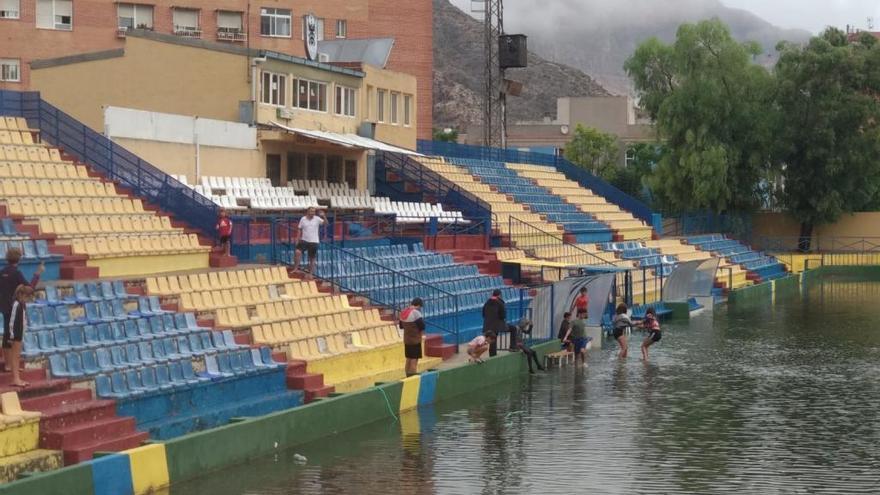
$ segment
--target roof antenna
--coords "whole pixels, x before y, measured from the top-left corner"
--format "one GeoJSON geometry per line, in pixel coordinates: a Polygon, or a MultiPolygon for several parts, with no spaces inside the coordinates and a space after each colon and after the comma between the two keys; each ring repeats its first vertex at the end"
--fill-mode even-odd
{"type": "Polygon", "coordinates": [[[873,30],[874,28],[874,18],[872,17],[868,17],[867,20],[867,26],[868,30],[873,30]]]}

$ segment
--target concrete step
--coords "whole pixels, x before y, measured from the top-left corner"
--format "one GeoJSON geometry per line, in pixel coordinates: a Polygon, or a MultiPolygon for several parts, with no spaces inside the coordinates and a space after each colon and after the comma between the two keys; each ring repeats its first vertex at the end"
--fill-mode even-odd
{"type": "Polygon", "coordinates": [[[43,411],[68,404],[87,402],[92,400],[92,393],[90,389],[84,388],[71,388],[71,389],[47,395],[32,398],[21,401],[22,407],[26,410],[43,411]]]}
{"type": "Polygon", "coordinates": [[[304,389],[304,403],[308,403],[316,398],[321,397],[326,397],[335,391],[335,387],[331,385],[328,385],[313,389],[304,389]]]}
{"type": "Polygon", "coordinates": [[[301,390],[318,389],[324,386],[323,374],[303,373],[304,374],[291,375],[287,375],[286,381],[288,389],[301,390]]]}
{"type": "Polygon", "coordinates": [[[95,267],[90,267],[83,265],[71,265],[67,266],[61,266],[60,271],[60,278],[68,280],[84,280],[95,279],[99,277],[99,269],[95,267]]]}
{"type": "Polygon", "coordinates": [[[135,417],[111,417],[98,419],[90,422],[71,425],[41,435],[43,448],[68,450],[76,447],[124,437],[135,431],[135,417]]]}
{"type": "Polygon", "coordinates": [[[70,465],[92,459],[95,452],[105,452],[103,451],[116,452],[126,450],[140,446],[143,442],[149,438],[149,434],[145,432],[135,432],[115,438],[103,440],[99,440],[91,443],[78,445],[69,449],[64,449],[64,461],[65,465],[70,465]]]}
{"type": "MultiPolygon", "coordinates": [[[[46,373],[45,369],[40,368],[38,369],[28,369],[20,370],[20,375],[21,379],[27,382],[37,382],[46,379],[46,373]]],[[[0,387],[9,386],[12,382],[12,372],[0,372],[0,387]]]]}
{"type": "Polygon", "coordinates": [[[68,404],[42,410],[43,415],[40,422],[41,445],[48,445],[42,443],[50,433],[67,429],[76,425],[85,424],[116,417],[115,401],[109,400],[94,400],[92,401],[68,404]]]}
{"type": "Polygon", "coordinates": [[[64,379],[52,379],[33,382],[30,382],[28,386],[23,388],[8,386],[0,386],[0,393],[11,392],[9,391],[17,392],[21,400],[62,391],[70,389],[70,380],[64,379]]]}

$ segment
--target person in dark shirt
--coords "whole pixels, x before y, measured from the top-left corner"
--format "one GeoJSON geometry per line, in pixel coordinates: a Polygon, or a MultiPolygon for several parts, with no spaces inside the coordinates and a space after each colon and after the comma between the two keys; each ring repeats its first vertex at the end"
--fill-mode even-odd
{"type": "Polygon", "coordinates": [[[521,351],[525,355],[530,374],[535,374],[532,363],[533,361],[539,370],[544,371],[545,369],[538,360],[537,353],[526,344],[525,338],[531,335],[532,329],[532,324],[529,319],[524,318],[519,321],[517,325],[509,325],[508,328],[511,338],[510,352],[521,351]]]}
{"type": "Polygon", "coordinates": [[[34,289],[28,285],[23,284],[18,286],[14,294],[14,300],[11,311],[11,319],[9,325],[9,338],[4,337],[4,350],[7,343],[9,347],[9,361],[12,374],[12,380],[11,384],[15,387],[25,387],[29,384],[21,380],[20,373],[20,361],[22,349],[22,344],[24,332],[27,331],[27,312],[26,307],[28,303],[32,302],[34,293],[34,289]]]}
{"type": "MultiPolygon", "coordinates": [[[[506,315],[506,307],[504,302],[501,298],[501,289],[496,289],[492,292],[492,296],[487,300],[482,309],[483,325],[483,334],[484,336],[491,332],[495,335],[499,335],[503,332],[507,330],[506,315]]],[[[497,354],[497,347],[495,339],[490,341],[489,356],[492,357],[497,354]]]]}
{"type": "Polygon", "coordinates": [[[565,343],[565,338],[571,325],[571,320],[572,312],[565,312],[557,336],[558,340],[563,343],[563,348],[568,347],[565,343]]]}
{"type": "Polygon", "coordinates": [[[417,374],[418,370],[418,362],[422,355],[422,337],[425,330],[425,323],[421,311],[423,304],[422,298],[414,298],[410,306],[402,311],[400,315],[399,325],[403,332],[404,347],[406,364],[405,365],[405,371],[407,377],[417,374]]]}
{"type": "MultiPolygon", "coordinates": [[[[10,363],[12,342],[9,325],[15,292],[19,285],[29,285],[34,289],[39,282],[40,276],[46,267],[41,262],[29,284],[18,267],[22,254],[19,248],[9,248],[6,253],[7,264],[0,272],[0,313],[2,313],[4,326],[3,331],[2,349],[5,363],[10,363]]],[[[6,368],[11,365],[5,364],[6,368]]]]}

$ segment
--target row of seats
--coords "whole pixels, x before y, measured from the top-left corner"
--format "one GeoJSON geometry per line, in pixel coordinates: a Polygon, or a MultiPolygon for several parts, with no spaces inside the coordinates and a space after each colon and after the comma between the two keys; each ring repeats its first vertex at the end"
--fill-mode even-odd
{"type": "Polygon", "coordinates": [[[311,302],[307,304],[318,304],[314,301],[325,299],[320,293],[304,292],[310,289],[308,285],[291,282],[285,284],[283,293],[277,291],[275,286],[244,288],[246,289],[217,289],[199,292],[184,293],[180,294],[179,302],[182,309],[189,310],[209,311],[224,308],[230,308],[240,306],[250,306],[282,300],[296,298],[311,302]]]}
{"type": "MultiPolygon", "coordinates": [[[[145,281],[147,292],[152,295],[167,296],[190,292],[204,291],[208,290],[253,287],[291,283],[293,282],[289,277],[285,268],[280,266],[262,268],[214,271],[196,274],[147,277],[145,281]]],[[[317,292],[317,287],[314,282],[297,282],[293,284],[308,287],[309,291],[317,292]]],[[[297,291],[296,286],[292,290],[297,291]]]]}
{"type": "Polygon", "coordinates": [[[21,131],[36,132],[29,127],[27,122],[24,117],[7,116],[0,116],[0,129],[9,130],[17,130],[21,131]]]}
{"type": "Polygon", "coordinates": [[[136,234],[141,235],[148,234],[157,235],[183,232],[181,228],[176,228],[171,225],[169,217],[146,214],[136,215],[115,215],[47,216],[39,217],[39,226],[41,231],[54,233],[61,237],[70,237],[84,235],[117,235],[123,233],[132,235],[136,234]]]}
{"type": "Polygon", "coordinates": [[[465,224],[470,222],[463,218],[461,211],[444,211],[441,204],[420,203],[391,201],[389,198],[374,198],[373,210],[378,214],[383,214],[396,215],[396,223],[426,223],[432,218],[437,218],[438,222],[447,224],[456,223],[465,224]]]}
{"type": "Polygon", "coordinates": [[[268,371],[276,370],[280,365],[258,349],[218,353],[205,357],[205,371],[196,375],[191,361],[186,360],[144,367],[139,370],[120,371],[98,375],[95,379],[97,397],[122,400],[144,397],[186,389],[216,381],[236,378],[268,371]]]}
{"type": "Polygon", "coordinates": [[[32,162],[2,161],[0,164],[0,178],[41,179],[90,179],[86,167],[62,162],[32,162]]]}
{"type": "Polygon", "coordinates": [[[303,319],[263,324],[253,328],[254,343],[275,346],[309,338],[329,336],[335,334],[356,331],[367,331],[371,329],[383,328],[392,330],[395,336],[394,341],[400,340],[396,329],[393,324],[382,320],[378,311],[352,311],[303,319]]]}
{"type": "Polygon", "coordinates": [[[169,235],[128,235],[97,237],[77,237],[70,239],[74,254],[84,254],[94,258],[128,257],[134,254],[147,255],[162,255],[196,253],[206,253],[210,251],[210,247],[201,245],[196,234],[173,234],[169,235]]]}
{"type": "MultiPolygon", "coordinates": [[[[133,343],[146,342],[162,338],[194,335],[206,330],[197,325],[194,319],[190,320],[191,315],[178,314],[176,315],[166,315],[162,318],[158,317],[144,318],[122,322],[106,322],[32,331],[25,332],[23,354],[28,359],[43,357],[70,351],[133,343]]],[[[231,331],[228,336],[221,332],[215,332],[225,338],[232,338],[231,331]]]]}
{"type": "Polygon", "coordinates": [[[48,260],[61,259],[62,255],[57,255],[50,252],[47,241],[43,240],[5,240],[0,242],[0,257],[5,258],[6,252],[11,248],[19,249],[22,254],[23,261],[34,260],[48,260]]]}
{"type": "Polygon", "coordinates": [[[102,198],[6,198],[5,201],[10,214],[31,217],[66,215],[126,215],[145,214],[146,212],[140,199],[133,199],[121,197],[106,197],[102,198]]]}
{"type": "Polygon", "coordinates": [[[347,298],[343,295],[333,296],[326,296],[322,294],[311,294],[304,298],[299,298],[291,300],[273,301],[255,304],[252,312],[242,305],[218,308],[216,310],[216,320],[219,325],[231,327],[246,327],[256,323],[261,323],[328,314],[351,311],[355,309],[349,305],[347,298]]]}
{"type": "Polygon", "coordinates": [[[39,146],[28,146],[2,145],[0,148],[0,161],[4,160],[11,162],[27,162],[42,163],[61,162],[62,160],[58,149],[49,149],[39,146]]]}
{"type": "MultiPolygon", "coordinates": [[[[753,250],[744,244],[719,234],[709,234],[687,237],[688,243],[697,247],[702,250],[711,252],[718,257],[726,258],[732,264],[741,266],[747,270],[756,274],[762,282],[787,276],[787,268],[774,257],[765,255],[753,250]]],[[[721,280],[725,279],[722,272],[721,280]]]]}
{"type": "Polygon", "coordinates": [[[188,361],[197,356],[231,350],[238,350],[241,346],[225,340],[222,336],[218,338],[219,332],[202,332],[201,335],[193,335],[189,338],[185,337],[167,338],[102,348],[53,354],[49,355],[49,370],[55,378],[86,379],[102,373],[118,370],[132,370],[160,363],[165,363],[184,360],[188,361]],[[212,340],[211,334],[216,335],[212,340]]]}
{"type": "Polygon", "coordinates": [[[0,196],[7,198],[16,197],[34,198],[39,197],[57,198],[66,197],[114,197],[117,193],[115,187],[112,183],[103,183],[97,180],[87,179],[18,179],[0,178],[0,196]]]}
{"type": "MultiPolygon", "coordinates": [[[[34,304],[51,306],[76,303],[95,302],[104,300],[125,299],[135,298],[136,296],[127,292],[123,281],[85,282],[76,282],[72,285],[63,288],[57,285],[46,285],[42,291],[42,295],[35,300],[34,304]]],[[[146,306],[150,307],[154,302],[150,299],[146,299],[146,306]]]]}

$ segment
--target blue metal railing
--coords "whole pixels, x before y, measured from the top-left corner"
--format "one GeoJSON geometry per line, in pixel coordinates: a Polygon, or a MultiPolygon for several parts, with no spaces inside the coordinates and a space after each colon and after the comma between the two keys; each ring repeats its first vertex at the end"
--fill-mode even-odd
{"type": "MultiPolygon", "coordinates": [[[[429,332],[452,335],[456,344],[460,344],[459,331],[459,297],[430,284],[420,281],[401,272],[329,243],[324,243],[321,247],[321,256],[329,258],[329,273],[323,271],[312,275],[317,278],[329,282],[340,290],[352,293],[368,301],[374,305],[384,307],[394,312],[396,318],[407,305],[406,299],[399,298],[403,294],[414,294],[408,298],[421,297],[425,303],[426,325],[429,332]],[[380,290],[360,290],[359,283],[364,277],[375,278],[384,277],[391,280],[391,285],[380,290]],[[345,265],[346,271],[341,270],[341,265],[345,265]],[[445,309],[446,313],[441,313],[441,308],[445,309]]],[[[271,229],[272,237],[272,262],[291,266],[295,223],[285,221],[280,223],[274,221],[271,229]]]]}
{"type": "Polygon", "coordinates": [[[476,159],[509,163],[522,163],[551,166],[564,174],[570,179],[577,181],[581,186],[590,189],[596,194],[602,196],[608,201],[631,213],[659,231],[658,227],[662,226],[659,216],[652,211],[646,204],[618,189],[609,183],[574,164],[562,157],[542,153],[526,152],[515,150],[468,145],[436,141],[420,140],[418,144],[418,151],[423,154],[476,159]]]}
{"type": "Polygon", "coordinates": [[[211,201],[97,132],[42,99],[38,92],[23,92],[0,90],[0,114],[24,117],[31,127],[39,129],[41,139],[64,150],[68,154],[98,171],[107,178],[128,189],[135,195],[175,215],[176,219],[181,220],[210,237],[216,237],[215,227],[219,208],[211,201]]]}
{"type": "MultiPolygon", "coordinates": [[[[492,217],[491,206],[482,199],[420,163],[407,155],[388,152],[378,152],[376,158],[376,172],[377,182],[385,186],[389,192],[400,194],[406,193],[401,187],[388,180],[387,172],[392,172],[402,179],[416,184],[422,195],[429,195],[450,209],[461,211],[463,216],[474,223],[490,226],[492,217]]],[[[489,236],[491,228],[484,233],[489,236]]]]}

